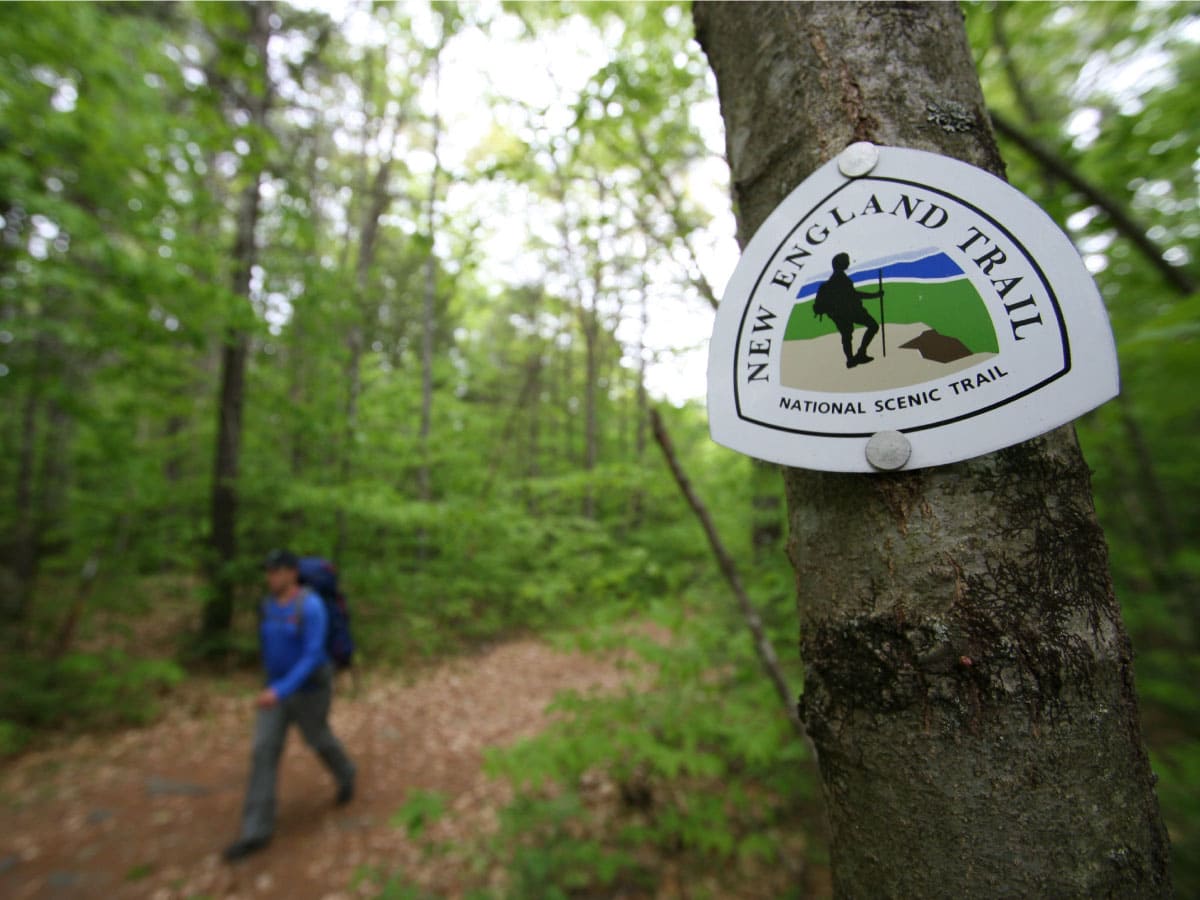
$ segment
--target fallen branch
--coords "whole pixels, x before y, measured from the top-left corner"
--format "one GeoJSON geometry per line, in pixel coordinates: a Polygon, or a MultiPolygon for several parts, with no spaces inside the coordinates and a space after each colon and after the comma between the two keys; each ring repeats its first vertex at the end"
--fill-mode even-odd
{"type": "Polygon", "coordinates": [[[806,733],[796,707],[795,696],[789,688],[780,667],[774,648],[764,630],[761,618],[748,597],[733,559],[721,541],[707,508],[695,493],[674,452],[673,445],[657,410],[651,409],[649,414],[654,435],[681,491],[702,525],[719,566],[732,589],[743,617],[753,636],[756,654],[765,673],[772,682],[781,701],[788,719],[799,736],[806,739],[806,733]]]}

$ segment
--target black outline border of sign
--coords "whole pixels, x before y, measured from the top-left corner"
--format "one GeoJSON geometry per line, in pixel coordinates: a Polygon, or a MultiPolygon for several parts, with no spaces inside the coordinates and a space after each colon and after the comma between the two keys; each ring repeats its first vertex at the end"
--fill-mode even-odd
{"type": "MultiPolygon", "coordinates": [[[[775,259],[782,247],[817,210],[838,193],[853,184],[867,181],[888,182],[909,186],[941,195],[973,211],[1003,233],[1030,263],[1046,291],[1058,321],[1064,356],[1064,368],[1044,380],[1018,393],[985,407],[949,419],[898,429],[903,433],[911,433],[944,426],[980,415],[1008,404],[1039,390],[1067,374],[1071,368],[1071,355],[1065,322],[1056,295],[1037,261],[1003,224],[973,204],[952,193],[927,185],[898,178],[866,175],[858,178],[849,179],[816,203],[796,224],[779,243],[768,259],[768,264],[775,259]]],[[[743,331],[750,307],[768,268],[764,267],[756,279],[740,319],[733,356],[733,379],[735,410],[741,421],[788,433],[831,438],[860,438],[873,436],[875,430],[856,433],[835,433],[791,428],[751,418],[741,412],[738,364],[743,331]]]]}

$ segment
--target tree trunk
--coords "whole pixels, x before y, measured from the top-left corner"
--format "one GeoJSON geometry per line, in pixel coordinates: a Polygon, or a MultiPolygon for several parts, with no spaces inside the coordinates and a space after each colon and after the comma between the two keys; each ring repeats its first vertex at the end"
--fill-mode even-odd
{"type": "MultiPolygon", "coordinates": [[[[597,387],[599,363],[598,358],[599,327],[598,312],[594,305],[591,309],[580,309],[581,327],[585,343],[584,423],[585,439],[583,463],[584,471],[590,473],[594,471],[598,457],[597,416],[597,387]]],[[[595,518],[595,499],[593,487],[589,480],[583,500],[582,513],[586,519],[595,518]]],[[[593,303],[598,302],[598,297],[593,297],[593,303]]]]}
{"type": "MultiPolygon", "coordinates": [[[[1106,546],[1092,506],[1088,471],[1069,426],[1010,449],[951,466],[883,476],[850,476],[785,469],[791,535],[788,548],[796,572],[806,679],[801,711],[818,752],[831,827],[834,891],[844,897],[1155,897],[1169,895],[1168,848],[1139,727],[1129,643],[1112,590],[1106,546]]],[[[932,150],[1002,173],[958,9],[954,4],[720,4],[696,6],[697,33],[717,76],[742,244],[786,194],[815,168],[855,140],[932,150]],[[944,131],[931,115],[934,106],[955,111],[968,130],[944,131]]]]}
{"type": "MultiPolygon", "coordinates": [[[[360,233],[359,253],[356,262],[353,319],[347,340],[346,391],[345,418],[340,453],[339,482],[344,486],[349,485],[354,449],[357,439],[357,422],[362,383],[362,358],[365,346],[367,325],[377,318],[378,304],[369,302],[369,280],[377,250],[380,219],[386,214],[391,203],[390,174],[394,159],[394,145],[378,166],[372,184],[370,198],[360,233]]],[[[343,559],[348,541],[347,515],[344,506],[339,505],[335,519],[334,560],[343,559]]],[[[394,123],[393,144],[401,124],[402,117],[398,112],[394,123]]],[[[363,170],[368,169],[369,161],[364,149],[363,170]]]]}
{"type": "MultiPolygon", "coordinates": [[[[445,34],[433,60],[434,103],[432,150],[434,165],[431,173],[427,213],[428,219],[429,253],[426,262],[422,317],[422,395],[419,433],[421,462],[418,474],[418,486],[420,499],[427,502],[432,499],[432,480],[429,457],[429,443],[432,421],[434,343],[436,326],[437,264],[434,248],[436,233],[436,202],[440,171],[441,120],[440,115],[440,55],[445,39],[445,34]]],[[[418,542],[419,554],[423,558],[425,554],[425,536],[423,531],[418,542]]]]}
{"type": "Polygon", "coordinates": [[[7,569],[0,583],[0,609],[5,619],[15,627],[23,624],[29,609],[38,567],[40,538],[37,530],[38,518],[34,505],[34,491],[36,451],[39,439],[38,428],[42,403],[41,396],[40,379],[35,369],[34,382],[30,385],[22,407],[17,479],[13,501],[15,516],[14,532],[8,552],[7,569]]]}
{"type": "MultiPolygon", "coordinates": [[[[649,416],[646,385],[647,369],[647,349],[645,343],[648,327],[649,305],[647,277],[643,271],[639,293],[640,315],[637,354],[635,409],[634,457],[638,470],[642,468],[644,462],[646,445],[646,435],[649,416]]],[[[642,489],[638,487],[633,490],[630,503],[632,527],[637,528],[643,523],[645,499],[642,489]]]]}
{"type": "MultiPolygon", "coordinates": [[[[202,631],[207,641],[226,635],[232,623],[236,556],[237,482],[239,466],[245,374],[249,342],[248,334],[234,326],[227,331],[222,349],[217,441],[211,507],[212,590],[204,609],[202,631]]],[[[259,215],[261,171],[256,171],[241,194],[237,222],[231,287],[234,293],[249,301],[251,276],[258,252],[255,232],[259,215]]],[[[249,7],[250,27],[246,42],[255,47],[264,85],[262,94],[251,99],[249,112],[252,122],[260,134],[265,130],[270,94],[267,49],[270,32],[271,4],[259,3],[249,7]]]]}
{"type": "Polygon", "coordinates": [[[212,592],[205,606],[202,629],[205,636],[211,638],[227,633],[232,623],[235,582],[233,567],[237,552],[236,532],[237,488],[248,338],[244,332],[233,330],[226,337],[222,351],[218,430],[213,488],[211,498],[211,525],[210,544],[214,559],[212,592]]]}
{"type": "MultiPolygon", "coordinates": [[[[527,363],[528,376],[532,382],[530,400],[525,409],[528,425],[525,478],[528,491],[526,505],[531,514],[536,514],[537,502],[529,483],[540,476],[542,397],[544,387],[543,368],[552,357],[553,347],[545,344],[539,339],[534,344],[534,348],[527,363]]],[[[527,316],[532,327],[537,324],[545,295],[539,290],[529,292],[530,304],[527,316]]]]}
{"type": "Polygon", "coordinates": [[[562,372],[560,377],[553,380],[556,394],[556,405],[562,414],[560,419],[562,444],[561,451],[563,462],[573,467],[575,463],[575,432],[577,399],[574,394],[575,343],[557,344],[562,360],[562,372]]]}

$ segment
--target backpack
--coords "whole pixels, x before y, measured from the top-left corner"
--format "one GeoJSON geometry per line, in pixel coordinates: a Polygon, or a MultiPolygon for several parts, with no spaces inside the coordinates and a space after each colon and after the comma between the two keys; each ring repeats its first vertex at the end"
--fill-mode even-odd
{"type": "Polygon", "coordinates": [[[819,286],[813,304],[813,314],[819,317],[834,314],[836,303],[836,288],[831,288],[828,281],[819,286]]]}
{"type": "Polygon", "coordinates": [[[342,670],[351,667],[354,648],[354,642],[350,629],[350,616],[345,596],[339,591],[336,567],[329,561],[319,557],[301,557],[298,570],[300,583],[306,585],[319,595],[324,604],[327,616],[326,652],[335,669],[342,670]]]}

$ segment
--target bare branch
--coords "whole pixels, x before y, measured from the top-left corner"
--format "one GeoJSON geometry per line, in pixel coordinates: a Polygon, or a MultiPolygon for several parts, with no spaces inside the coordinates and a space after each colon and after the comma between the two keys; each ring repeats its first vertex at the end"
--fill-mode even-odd
{"type": "Polygon", "coordinates": [[[1075,169],[1036,139],[1024,132],[1001,114],[991,110],[991,118],[996,131],[1011,140],[1044,168],[1067,183],[1105,213],[1119,233],[1135,245],[1147,260],[1175,290],[1184,295],[1190,295],[1196,291],[1196,284],[1189,273],[1181,267],[1172,266],[1164,257],[1162,249],[1151,238],[1120,202],[1080,175],[1075,169]]]}
{"type": "Polygon", "coordinates": [[[733,591],[742,615],[753,637],[756,654],[765,673],[771,681],[781,701],[788,719],[801,739],[808,737],[797,710],[796,696],[790,689],[780,668],[774,648],[765,632],[761,618],[748,597],[735,564],[720,538],[708,510],[693,489],[676,456],[673,445],[657,410],[650,409],[650,419],[654,435],[680,489],[702,526],[721,570],[733,591]]]}

